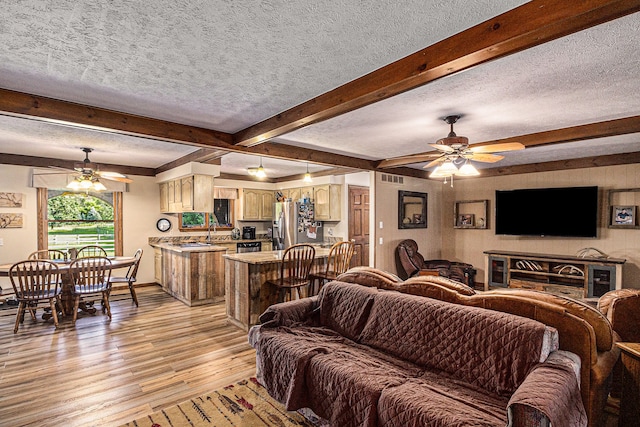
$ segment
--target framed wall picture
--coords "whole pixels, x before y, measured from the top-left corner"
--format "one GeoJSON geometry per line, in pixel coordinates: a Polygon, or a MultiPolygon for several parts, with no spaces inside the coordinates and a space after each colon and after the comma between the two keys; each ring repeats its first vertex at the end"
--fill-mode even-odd
{"type": "Polygon", "coordinates": [[[633,206],[612,206],[611,223],[612,226],[623,227],[636,227],[636,214],[637,206],[633,206]]]}
{"type": "Polygon", "coordinates": [[[5,207],[18,208],[22,207],[22,193],[0,192],[0,207],[5,207]]]}
{"type": "Polygon", "coordinates": [[[468,227],[475,227],[475,215],[473,214],[460,214],[458,220],[458,222],[459,226],[463,228],[468,227]]]}
{"type": "Polygon", "coordinates": [[[427,228],[427,193],[404,191],[399,189],[398,194],[398,229],[419,228],[427,228]]]}

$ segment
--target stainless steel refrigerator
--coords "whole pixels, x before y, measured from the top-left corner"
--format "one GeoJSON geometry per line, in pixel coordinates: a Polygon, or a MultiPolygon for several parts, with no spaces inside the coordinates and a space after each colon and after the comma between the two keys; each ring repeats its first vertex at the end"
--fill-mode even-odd
{"type": "Polygon", "coordinates": [[[284,250],[294,244],[301,243],[323,243],[323,223],[314,220],[314,203],[285,202],[277,202],[274,207],[273,234],[273,250],[284,250]]]}

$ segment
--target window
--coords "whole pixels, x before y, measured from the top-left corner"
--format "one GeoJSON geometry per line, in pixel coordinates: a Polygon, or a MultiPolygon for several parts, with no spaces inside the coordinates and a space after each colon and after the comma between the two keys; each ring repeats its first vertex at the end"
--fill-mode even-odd
{"type": "Polygon", "coordinates": [[[78,248],[88,245],[97,245],[103,247],[109,255],[115,255],[115,234],[113,193],[72,193],[67,191],[53,190],[48,190],[47,201],[47,224],[48,248],[67,251],[71,248],[78,248]]]}
{"type": "Polygon", "coordinates": [[[214,199],[214,213],[194,212],[183,213],[179,215],[179,227],[181,231],[190,231],[205,230],[214,226],[218,229],[231,229],[234,227],[233,222],[233,213],[234,201],[230,199],[214,199]]]}

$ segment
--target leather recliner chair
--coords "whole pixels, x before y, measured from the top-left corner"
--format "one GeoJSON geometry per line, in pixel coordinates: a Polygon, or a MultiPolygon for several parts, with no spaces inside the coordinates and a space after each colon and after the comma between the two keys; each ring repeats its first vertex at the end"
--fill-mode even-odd
{"type": "Polygon", "coordinates": [[[418,245],[413,239],[407,239],[400,242],[396,248],[395,254],[397,273],[404,280],[411,277],[423,274],[435,274],[455,280],[473,288],[475,284],[475,279],[476,271],[471,264],[438,259],[434,260],[425,260],[423,256],[418,252],[418,245]]]}

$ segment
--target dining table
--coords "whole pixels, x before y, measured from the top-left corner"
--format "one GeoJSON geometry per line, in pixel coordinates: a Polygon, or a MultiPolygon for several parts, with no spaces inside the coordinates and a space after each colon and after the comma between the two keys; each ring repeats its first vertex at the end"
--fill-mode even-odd
{"type": "MultiPolygon", "coordinates": [[[[61,303],[67,316],[73,313],[74,307],[74,300],[72,293],[73,281],[70,272],[70,267],[73,259],[50,260],[58,266],[62,283],[61,303]]],[[[127,268],[135,263],[136,258],[132,256],[111,256],[107,257],[111,262],[111,270],[127,268]]],[[[80,311],[94,314],[96,310],[93,306],[93,301],[80,303],[80,311]]],[[[14,264],[11,263],[7,264],[0,264],[0,277],[8,277],[10,268],[14,264]]],[[[42,317],[44,321],[52,317],[50,312],[46,310],[42,317]]]]}

